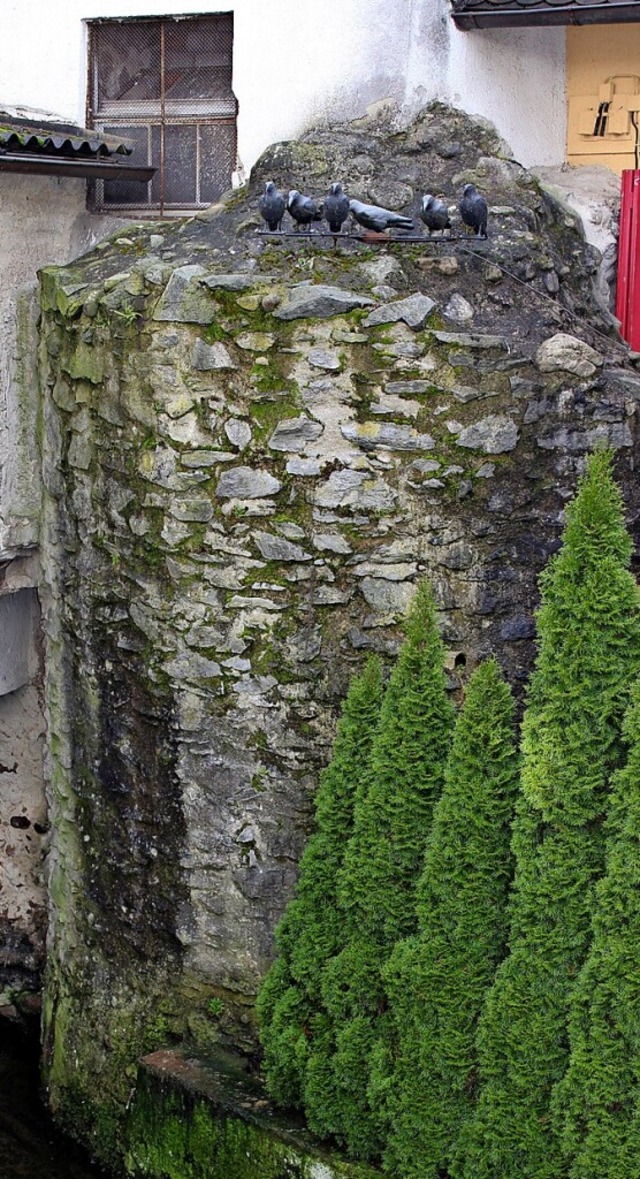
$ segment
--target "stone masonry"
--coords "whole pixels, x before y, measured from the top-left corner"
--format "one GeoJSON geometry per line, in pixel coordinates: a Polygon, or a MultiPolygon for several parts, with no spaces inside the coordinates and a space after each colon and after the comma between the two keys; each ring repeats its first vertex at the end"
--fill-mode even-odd
{"type": "Polygon", "coordinates": [[[303,142],[270,148],[245,191],[189,222],[122,230],[77,265],[42,272],[41,381],[44,427],[43,598],[46,633],[52,844],[49,873],[51,927],[46,1002],[46,1052],[53,1105],[99,1150],[96,1108],[125,1102],[135,1055],[179,1038],[203,1052],[215,1044],[255,1050],[253,999],[272,955],[274,926],[292,892],[319,770],[327,760],[339,702],[369,649],[391,661],[401,640],[400,625],[422,576],[432,578],[440,608],[452,692],[460,692],[471,669],[492,651],[521,695],[532,662],[537,575],[557,546],[565,508],[589,449],[603,442],[615,448],[633,530],[640,498],[631,476],[637,447],[640,380],[590,287],[597,260],[566,210],[549,200],[527,173],[501,155],[496,137],[461,114],[437,107],[426,112],[402,135],[375,121],[312,133],[303,142]],[[320,195],[339,177],[351,195],[415,209],[423,190],[455,196],[469,179],[488,193],[490,242],[445,241],[423,245],[340,243],[305,235],[276,241],[258,234],[257,195],[269,177],[320,195]]]}

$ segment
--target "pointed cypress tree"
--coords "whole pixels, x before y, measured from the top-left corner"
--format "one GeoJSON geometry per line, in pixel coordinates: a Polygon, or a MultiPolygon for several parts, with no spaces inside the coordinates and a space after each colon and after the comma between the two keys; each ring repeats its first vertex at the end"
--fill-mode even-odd
{"type": "Polygon", "coordinates": [[[640,1169],[640,972],[638,966],[640,943],[640,682],[634,688],[632,704],[626,717],[625,734],[630,745],[627,766],[616,775],[607,825],[607,872],[596,888],[593,943],[572,996],[569,1023],[571,1056],[568,1071],[552,1095],[555,1118],[564,1125],[563,1146],[571,1179],[637,1179],[640,1169]]]}
{"type": "Polygon", "coordinates": [[[541,577],[542,605],[538,615],[539,651],[523,723],[522,790],[514,826],[515,882],[511,905],[510,954],[500,966],[486,1001],[478,1030],[478,1049],[482,1087],[476,1113],[461,1141],[462,1161],[453,1172],[469,1179],[556,1179],[566,1173],[550,1115],[551,1090],[564,1074],[568,1060],[567,1020],[570,993],[590,945],[593,886],[604,867],[603,815],[610,775],[624,760],[620,729],[632,682],[640,666],[640,594],[628,567],[632,545],[624,526],[621,496],[612,478],[610,454],[600,451],[591,456],[576,497],[568,509],[563,546],[541,577]]]}
{"type": "Polygon", "coordinates": [[[343,951],[327,964],[323,986],[324,1004],[333,1027],[313,1049],[307,1071],[305,1110],[311,1127],[321,1134],[333,1134],[355,1157],[374,1158],[381,1150],[379,1115],[367,1099],[371,1051],[384,1023],[385,996],[380,972],[396,941],[415,929],[415,894],[435,802],[441,793],[454,713],[446,692],[443,646],[438,630],[431,586],[422,582],[406,626],[406,640],[400,652],[386,692],[372,754],[369,792],[357,801],[353,835],[349,843],[339,881],[339,896],[347,937],[343,951]]]}
{"type": "Polygon", "coordinates": [[[356,791],[364,789],[374,731],[378,723],[382,694],[380,660],[371,656],[361,676],[352,679],[339,723],[331,761],[321,776],[315,802],[317,830],[308,841],[300,861],[300,872],[296,892],[275,932],[278,955],[263,984],[257,1005],[268,1090],[279,1104],[298,1107],[302,1102],[306,1062],[313,1023],[322,1012],[320,980],[326,959],[339,952],[344,943],[342,920],[337,910],[337,875],[353,825],[356,791]]]}
{"type": "Polygon", "coordinates": [[[482,1002],[507,944],[507,896],[512,874],[511,831],[519,770],[514,731],[514,700],[494,659],[479,667],[469,681],[463,707],[457,717],[442,795],[435,808],[423,872],[418,889],[418,935],[397,945],[385,971],[394,1037],[394,1063],[385,1092],[390,1135],[385,1156],[385,1168],[405,1179],[437,1179],[447,1168],[462,1122],[470,1116],[477,1068],[475,1033],[482,1002]]]}

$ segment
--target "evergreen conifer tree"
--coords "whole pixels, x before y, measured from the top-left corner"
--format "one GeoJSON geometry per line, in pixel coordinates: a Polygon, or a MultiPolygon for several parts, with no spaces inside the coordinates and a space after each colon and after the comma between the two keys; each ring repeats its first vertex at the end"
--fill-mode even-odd
{"type": "Polygon", "coordinates": [[[631,686],[640,666],[639,590],[628,568],[632,545],[624,526],[621,496],[612,478],[610,454],[600,451],[591,456],[576,497],[568,509],[563,546],[541,577],[542,605],[538,615],[539,649],[522,730],[522,789],[514,825],[515,881],[510,910],[509,955],[500,966],[485,1004],[478,1031],[478,1055],[482,1088],[474,1117],[463,1134],[454,1174],[476,1179],[557,1179],[566,1173],[550,1115],[551,1091],[568,1067],[567,1023],[570,992],[590,947],[593,885],[602,872],[604,861],[603,815],[611,773],[622,764],[621,725],[631,686]]]}
{"type": "Polygon", "coordinates": [[[385,1092],[389,1129],[385,1168],[405,1179],[436,1179],[445,1172],[462,1123],[470,1114],[476,1074],[475,1032],[482,1002],[505,950],[507,935],[507,896],[512,874],[511,829],[518,777],[518,757],[513,726],[514,700],[494,659],[479,667],[469,681],[463,707],[457,717],[443,792],[435,808],[423,872],[418,888],[418,934],[397,944],[385,971],[393,1033],[393,1064],[385,1092]]]}
{"type": "Polygon", "coordinates": [[[385,998],[381,971],[397,940],[410,934],[416,926],[415,895],[435,803],[442,790],[444,767],[450,744],[453,712],[446,690],[443,646],[438,630],[431,586],[422,582],[406,626],[406,638],[390,678],[372,751],[369,793],[357,800],[353,835],[349,842],[339,880],[339,896],[346,934],[345,948],[327,964],[322,988],[328,1019],[324,1036],[314,1044],[308,1064],[304,1106],[310,1126],[322,1135],[333,1134],[356,1157],[373,1158],[381,1151],[379,1115],[367,1098],[371,1051],[385,1021],[385,998]]]}
{"type": "Polygon", "coordinates": [[[321,776],[315,802],[317,830],[309,840],[301,858],[297,889],[275,933],[278,955],[266,977],[258,999],[258,1014],[268,1090],[280,1105],[301,1106],[303,1098],[306,1061],[315,1022],[322,1026],[321,976],[327,959],[339,952],[344,943],[342,918],[337,909],[337,876],[343,860],[346,845],[353,827],[355,797],[365,786],[374,732],[378,722],[382,697],[381,666],[377,657],[370,658],[361,676],[353,677],[339,723],[331,761],[321,776]]]}
{"type": "Polygon", "coordinates": [[[564,1123],[563,1146],[571,1179],[636,1179],[640,1173],[640,971],[638,965],[640,945],[640,683],[636,683],[624,730],[630,747],[626,767],[616,775],[607,825],[607,872],[596,888],[593,943],[571,999],[569,1026],[571,1055],[568,1071],[552,1096],[557,1123],[564,1123]]]}

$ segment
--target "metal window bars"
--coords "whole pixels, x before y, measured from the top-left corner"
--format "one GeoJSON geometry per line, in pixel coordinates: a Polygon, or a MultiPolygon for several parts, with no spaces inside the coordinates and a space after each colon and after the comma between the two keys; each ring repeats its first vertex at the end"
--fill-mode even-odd
{"type": "Polygon", "coordinates": [[[102,211],[151,211],[159,215],[201,208],[213,202],[229,186],[236,163],[236,130],[237,102],[232,89],[233,15],[227,13],[205,16],[89,21],[89,68],[87,125],[108,133],[121,135],[137,143],[134,159],[157,167],[156,174],[147,186],[125,180],[95,182],[91,206],[102,211]]]}

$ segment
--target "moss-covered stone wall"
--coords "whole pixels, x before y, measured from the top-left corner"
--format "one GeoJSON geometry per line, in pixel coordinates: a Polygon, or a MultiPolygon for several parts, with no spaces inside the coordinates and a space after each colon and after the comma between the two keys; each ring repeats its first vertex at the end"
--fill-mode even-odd
{"type": "Polygon", "coordinates": [[[42,272],[40,344],[44,588],[52,848],[49,867],[50,927],[45,1023],[45,1065],[53,1109],[105,1159],[113,1163],[140,1053],[179,1040],[201,1053],[221,1045],[252,1055],[256,1047],[253,1000],[271,956],[273,928],[293,888],[318,771],[327,759],[336,712],[349,677],[372,647],[391,659],[400,641],[400,625],[421,575],[434,579],[454,692],[481,658],[493,650],[520,691],[531,663],[537,574],[558,542],[563,508],[588,449],[602,441],[616,447],[634,523],[640,497],[628,476],[636,451],[639,380],[590,292],[595,260],[566,211],[551,202],[523,170],[500,157],[497,139],[458,113],[435,108],[402,135],[376,122],[312,134],[303,145],[281,145],[267,153],[247,190],[189,222],[130,227],[73,266],[42,272]],[[483,186],[491,205],[489,243],[369,244],[309,237],[276,241],[258,235],[257,195],[268,176],[319,193],[339,176],[352,195],[412,208],[424,190],[456,193],[467,178],[483,186]]]}

